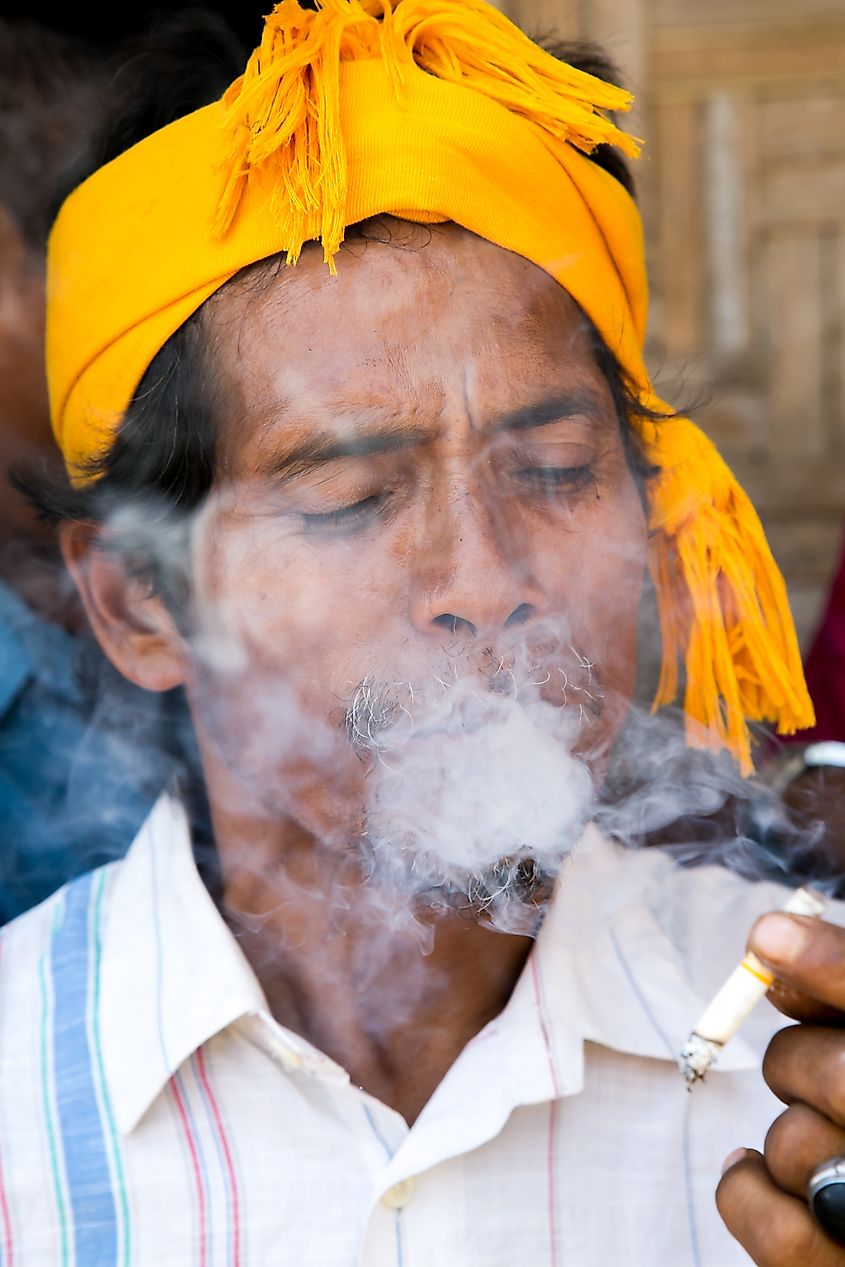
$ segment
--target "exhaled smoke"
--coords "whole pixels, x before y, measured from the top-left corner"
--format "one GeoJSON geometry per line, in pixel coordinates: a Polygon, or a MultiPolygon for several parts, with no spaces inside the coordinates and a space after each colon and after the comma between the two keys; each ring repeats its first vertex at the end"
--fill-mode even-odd
{"type": "MultiPolygon", "coordinates": [[[[683,714],[676,710],[662,710],[657,716],[633,707],[614,751],[609,771],[594,813],[594,821],[604,833],[631,848],[655,844],[684,866],[721,865],[751,880],[768,879],[790,885],[811,882],[814,888],[836,895],[841,891],[841,868],[823,849],[824,824],[810,812],[792,813],[784,803],[781,795],[759,776],[743,777],[727,751],[712,752],[688,745],[683,714]]],[[[756,758],[762,764],[771,759],[772,739],[763,732],[760,739],[768,744],[756,758]]]]}
{"type": "Polygon", "coordinates": [[[427,906],[481,910],[498,928],[523,929],[536,919],[541,896],[580,836],[593,806],[593,782],[586,764],[575,752],[586,714],[582,700],[588,693],[590,711],[600,710],[601,700],[585,659],[573,652],[569,660],[538,668],[514,659],[494,661],[491,673],[459,672],[434,676],[435,690],[365,679],[350,700],[344,719],[350,741],[369,766],[365,804],[364,858],[375,880],[427,906]]]}
{"type": "MultiPolygon", "coordinates": [[[[633,706],[599,794],[583,753],[593,759],[602,713],[623,712],[585,653],[566,645],[571,629],[561,621],[523,633],[532,645],[479,656],[448,653],[435,670],[385,674],[368,676],[346,696],[341,719],[314,712],[300,700],[280,657],[276,674],[242,690],[237,677],[252,665],[238,602],[204,608],[195,568],[193,574],[190,637],[200,676],[211,672],[214,701],[231,674],[234,696],[251,704],[246,735],[230,725],[225,709],[213,730],[232,765],[250,769],[244,754],[269,754],[254,767],[282,775],[269,779],[279,814],[300,812],[313,785],[328,781],[338,763],[337,721],[366,772],[363,835],[357,817],[342,844],[353,838],[360,865],[377,882],[368,887],[388,923],[423,907],[482,912],[498,928],[525,932],[536,926],[554,877],[591,815],[606,834],[633,848],[656,843],[687,865],[719,863],[751,877],[811,877],[816,887],[828,887],[815,871],[818,830],[803,823],[800,837],[781,821],[766,836],[759,828],[760,813],[783,816],[778,803],[763,794],[758,780],[741,778],[729,756],[692,751],[686,744],[682,716],[663,710],[657,717],[633,706]]],[[[108,690],[100,683],[98,714],[113,720],[102,741],[137,775],[142,762],[150,799],[164,785],[175,762],[169,715],[153,729],[134,697],[118,708],[119,692],[110,677],[108,690]]],[[[134,506],[109,525],[128,553],[154,557],[157,572],[171,576],[185,571],[182,537],[153,508],[134,506]]],[[[103,822],[91,833],[91,780],[86,772],[81,795],[63,806],[65,838],[73,831],[74,804],[84,805],[85,838],[100,838],[104,849],[119,849],[103,822]]],[[[326,891],[342,925],[344,890],[327,879],[326,891]]],[[[192,523],[196,558],[210,513],[192,523]]],[[[191,725],[180,703],[180,728],[192,739],[191,725]]],[[[318,839],[320,827],[302,820],[318,839]]],[[[271,895],[275,880],[261,875],[271,895]]],[[[245,858],[245,867],[265,865],[245,858]]]]}

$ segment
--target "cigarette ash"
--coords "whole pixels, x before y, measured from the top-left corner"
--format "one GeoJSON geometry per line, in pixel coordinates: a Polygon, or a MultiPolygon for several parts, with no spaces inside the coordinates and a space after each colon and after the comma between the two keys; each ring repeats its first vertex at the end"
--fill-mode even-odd
{"type": "Polygon", "coordinates": [[[682,1047],[679,1057],[679,1067],[687,1085],[687,1089],[691,1090],[695,1083],[703,1079],[718,1056],[722,1048],[723,1044],[708,1040],[693,1032],[682,1047]]]}

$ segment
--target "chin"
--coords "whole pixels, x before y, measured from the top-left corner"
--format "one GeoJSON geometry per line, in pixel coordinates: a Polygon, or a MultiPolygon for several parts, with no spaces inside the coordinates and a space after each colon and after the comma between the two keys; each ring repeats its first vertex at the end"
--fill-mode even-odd
{"type": "Polygon", "coordinates": [[[482,869],[472,870],[449,864],[435,854],[424,850],[399,847],[387,842],[375,843],[365,836],[359,846],[359,859],[365,874],[380,890],[389,908],[397,913],[404,910],[414,917],[427,922],[432,918],[457,916],[502,932],[532,936],[536,934],[551,899],[562,858],[551,865],[533,857],[524,850],[482,869]]]}

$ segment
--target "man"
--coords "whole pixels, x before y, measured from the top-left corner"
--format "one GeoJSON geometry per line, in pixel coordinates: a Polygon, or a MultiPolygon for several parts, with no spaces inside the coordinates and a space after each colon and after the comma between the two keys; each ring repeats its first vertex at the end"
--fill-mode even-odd
{"type": "MultiPolygon", "coordinates": [[[[689,735],[750,760],[746,719],[769,717],[788,731],[810,716],[783,590],[749,505],[707,441],[653,398],[640,357],[646,295],[636,209],[622,182],[581,151],[630,142],[605,115],[626,105],[626,94],[546,54],[481,1],[328,2],[312,13],[287,0],[267,19],[262,45],[221,103],[181,119],[105,165],[68,198],[51,237],[49,356],[54,423],[73,483],[48,499],[63,522],[63,549],[102,647],[123,676],[149,691],[184,690],[197,751],[120,864],[93,873],[9,928],[0,943],[0,1241],[16,1262],[438,1264],[747,1263],[712,1204],[719,1163],[741,1138],[757,1143],[779,1110],[758,1069],[775,1014],[757,1013],[702,1087],[687,1096],[675,1057],[702,1004],[737,958],[753,918],[785,900],[782,885],[750,885],[724,868],[679,869],[659,850],[628,852],[587,823],[634,690],[637,608],[649,554],[661,603],[666,669],[659,700],[672,699],[676,656],[686,652],[689,735]]],[[[765,1160],[749,1153],[731,1167],[719,1197],[728,1227],[760,1262],[842,1261],[800,1198],[809,1168],[843,1147],[828,1091],[835,1085],[838,1031],[792,1027],[767,1059],[776,1093],[809,1107],[785,1114],[765,1160]]],[[[786,981],[836,1007],[842,984],[813,967],[841,930],[776,916],[759,924],[755,943],[786,981]],[[783,930],[810,938],[789,968],[783,930]]]]}

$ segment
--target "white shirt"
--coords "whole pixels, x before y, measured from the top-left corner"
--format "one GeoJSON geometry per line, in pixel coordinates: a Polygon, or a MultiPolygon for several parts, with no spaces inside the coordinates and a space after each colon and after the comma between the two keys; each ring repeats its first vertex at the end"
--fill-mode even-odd
{"type": "Polygon", "coordinates": [[[758,1146],[780,1110],[760,1077],[761,1052],[783,1020],[765,1000],[702,1084],[688,1094],[676,1064],[679,1048],[705,1002],[738,960],[756,914],[781,905],[787,892],[773,883],[750,884],[717,866],[684,871],[658,850],[626,851],[590,828],[567,864],[537,941],[505,1010],[467,1045],[411,1129],[398,1114],[350,1082],[345,1070],[271,1018],[260,985],[196,872],[184,813],[173,800],[160,801],[124,860],[86,876],[7,927],[0,938],[0,1266],[8,1267],[366,1267],[728,1267],[750,1261],[724,1228],[713,1204],[722,1159],[737,1145],[758,1146]]]}

